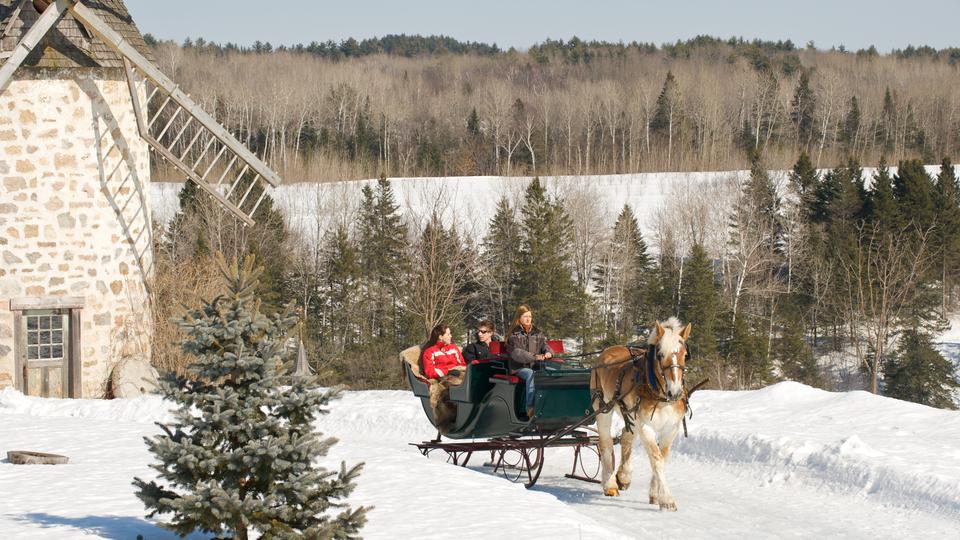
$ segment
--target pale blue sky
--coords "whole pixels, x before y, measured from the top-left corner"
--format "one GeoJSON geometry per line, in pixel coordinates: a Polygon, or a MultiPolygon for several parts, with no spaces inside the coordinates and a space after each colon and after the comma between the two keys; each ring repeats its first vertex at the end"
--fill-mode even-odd
{"type": "Polygon", "coordinates": [[[186,37],[244,44],[259,40],[276,45],[380,36],[388,34],[442,34],[465,40],[495,43],[505,49],[511,46],[523,49],[546,38],[567,39],[575,35],[587,39],[653,42],[659,44],[704,34],[726,38],[733,36],[771,40],[790,39],[799,47],[812,40],[820,48],[842,45],[851,50],[874,45],[882,52],[912,44],[924,44],[939,48],[960,46],[957,29],[960,20],[960,0],[693,0],[654,1],[646,0],[490,0],[482,1],[434,0],[340,0],[333,2],[317,0],[125,0],[141,31],[181,42],[186,37]]]}

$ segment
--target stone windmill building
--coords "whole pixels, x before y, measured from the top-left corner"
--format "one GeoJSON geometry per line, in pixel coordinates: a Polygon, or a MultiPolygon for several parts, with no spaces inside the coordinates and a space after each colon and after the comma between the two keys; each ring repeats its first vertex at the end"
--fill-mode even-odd
{"type": "Polygon", "coordinates": [[[121,0],[0,0],[0,389],[11,385],[29,395],[60,397],[101,397],[114,367],[129,359],[149,359],[151,330],[150,285],[152,274],[152,244],[149,196],[151,156],[165,160],[245,223],[252,224],[252,216],[269,187],[279,184],[279,178],[153,65],[150,51],[121,0]]]}

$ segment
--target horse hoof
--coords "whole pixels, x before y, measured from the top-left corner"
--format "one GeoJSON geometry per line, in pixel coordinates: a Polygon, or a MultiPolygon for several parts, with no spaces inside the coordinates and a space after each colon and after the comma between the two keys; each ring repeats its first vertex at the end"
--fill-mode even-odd
{"type": "Polygon", "coordinates": [[[649,499],[649,504],[654,505],[659,505],[659,499],[656,497],[651,496],[649,499]]]}
{"type": "Polygon", "coordinates": [[[659,507],[661,511],[673,511],[673,512],[677,511],[677,507],[675,503],[660,503],[659,507]]]}
{"type": "Polygon", "coordinates": [[[630,482],[625,483],[621,482],[618,478],[617,482],[619,490],[628,490],[631,484],[630,482]]]}
{"type": "Polygon", "coordinates": [[[609,488],[604,491],[604,495],[606,496],[615,497],[620,495],[618,489],[616,488],[609,488]]]}

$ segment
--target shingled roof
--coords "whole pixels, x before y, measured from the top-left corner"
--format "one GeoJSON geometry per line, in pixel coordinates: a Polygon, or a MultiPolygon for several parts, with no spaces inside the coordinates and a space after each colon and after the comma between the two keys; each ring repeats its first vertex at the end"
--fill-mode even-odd
{"type": "MultiPolygon", "coordinates": [[[[24,62],[23,67],[54,68],[123,68],[122,60],[104,43],[67,13],[45,37],[24,62]]],[[[0,53],[13,50],[22,37],[40,16],[30,1],[14,0],[0,0],[0,53]]],[[[153,56],[122,0],[84,0],[84,4],[120,34],[142,54],[153,62],[153,56]]]]}

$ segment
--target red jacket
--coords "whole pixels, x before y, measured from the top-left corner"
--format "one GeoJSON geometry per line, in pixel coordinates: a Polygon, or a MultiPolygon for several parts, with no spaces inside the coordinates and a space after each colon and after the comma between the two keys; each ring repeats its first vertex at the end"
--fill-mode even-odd
{"type": "Polygon", "coordinates": [[[451,369],[457,367],[465,367],[466,365],[460,350],[458,346],[454,344],[448,344],[438,341],[437,343],[423,351],[423,375],[427,378],[440,378],[448,374],[451,369]]]}

